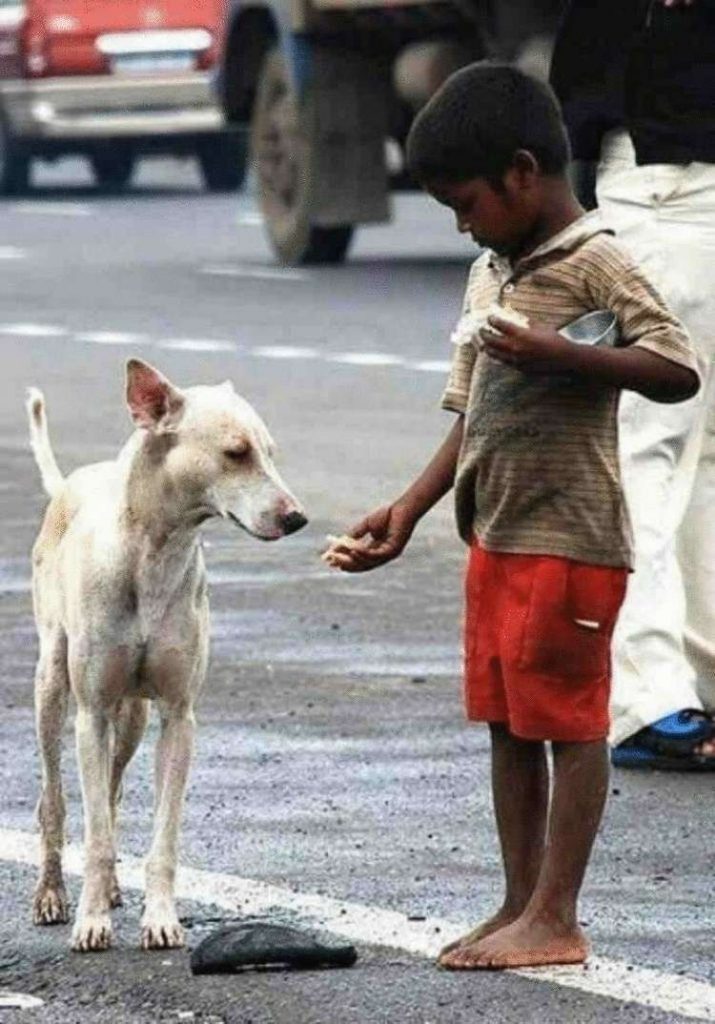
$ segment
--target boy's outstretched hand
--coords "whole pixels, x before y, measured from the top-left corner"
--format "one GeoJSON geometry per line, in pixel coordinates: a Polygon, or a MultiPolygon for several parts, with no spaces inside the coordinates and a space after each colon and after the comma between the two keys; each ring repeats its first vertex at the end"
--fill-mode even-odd
{"type": "Polygon", "coordinates": [[[490,316],[488,322],[495,330],[484,326],[480,332],[483,351],[493,358],[524,372],[550,374],[567,372],[573,368],[573,362],[575,345],[552,328],[536,326],[522,327],[495,316],[490,316]]]}
{"type": "Polygon", "coordinates": [[[405,509],[397,504],[382,507],[371,513],[352,528],[346,536],[330,539],[330,546],[321,556],[324,562],[334,568],[353,573],[369,571],[382,565],[399,556],[409,540],[415,525],[414,517],[405,509]]]}

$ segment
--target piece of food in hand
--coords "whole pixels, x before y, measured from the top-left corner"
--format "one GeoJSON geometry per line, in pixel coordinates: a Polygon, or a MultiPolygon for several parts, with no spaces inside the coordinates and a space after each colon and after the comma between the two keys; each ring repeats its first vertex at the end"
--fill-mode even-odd
{"type": "Polygon", "coordinates": [[[483,311],[482,314],[474,313],[466,313],[461,317],[451,334],[450,339],[453,345],[458,346],[463,346],[471,344],[478,339],[479,330],[486,324],[483,311]]]}
{"type": "MultiPolygon", "coordinates": [[[[525,328],[529,327],[529,322],[528,318],[508,304],[500,305],[495,303],[489,308],[488,317],[492,317],[499,318],[516,326],[525,328]]],[[[497,333],[497,329],[488,323],[489,328],[497,333]]]]}
{"type": "Polygon", "coordinates": [[[345,552],[346,548],[348,551],[360,549],[364,547],[363,543],[359,540],[344,534],[339,537],[331,535],[327,535],[329,546],[321,556],[322,560],[332,567],[336,568],[340,568],[340,563],[335,557],[345,552]]]}
{"type": "Polygon", "coordinates": [[[488,318],[492,316],[499,317],[518,326],[529,327],[529,320],[508,304],[502,306],[495,302],[486,310],[465,313],[457,323],[450,337],[451,342],[456,346],[462,346],[474,343],[479,344],[479,333],[483,327],[488,327],[495,333],[499,333],[497,329],[488,323],[488,318]]]}

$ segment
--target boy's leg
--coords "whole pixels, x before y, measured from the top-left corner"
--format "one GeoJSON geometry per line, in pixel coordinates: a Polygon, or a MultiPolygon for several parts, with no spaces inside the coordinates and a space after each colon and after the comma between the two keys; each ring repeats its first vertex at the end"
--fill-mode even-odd
{"type": "Polygon", "coordinates": [[[554,782],[546,847],[538,881],[527,906],[517,920],[489,936],[454,950],[443,964],[455,969],[502,968],[581,962],[587,958],[588,945],[577,919],[577,900],[605,803],[608,781],[608,754],[606,741],[554,743],[554,782]]]}
{"type": "Polygon", "coordinates": [[[440,953],[439,962],[449,965],[445,959],[452,950],[473,944],[517,919],[528,903],[539,877],[544,850],[548,804],[548,771],[544,743],[519,739],[511,735],[504,724],[491,722],[492,768],[492,784],[493,800],[505,874],[505,894],[502,906],[495,914],[457,941],[449,944],[440,953]]]}

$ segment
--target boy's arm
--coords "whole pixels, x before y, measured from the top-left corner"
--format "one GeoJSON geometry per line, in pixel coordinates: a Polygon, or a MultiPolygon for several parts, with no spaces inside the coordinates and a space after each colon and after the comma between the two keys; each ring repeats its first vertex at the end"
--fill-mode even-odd
{"type": "Polygon", "coordinates": [[[634,390],[651,399],[664,402],[677,402],[693,397],[700,384],[696,355],[690,338],[685,328],[644,273],[622,246],[608,236],[599,235],[583,246],[579,253],[578,270],[586,304],[593,309],[610,309],[618,318],[621,343],[617,349],[603,349],[570,343],[555,331],[537,327],[521,331],[498,324],[506,339],[497,339],[489,330],[483,337],[486,350],[495,357],[511,363],[528,372],[571,373],[582,379],[607,386],[634,390]]]}
{"type": "Polygon", "coordinates": [[[408,542],[417,523],[453,486],[463,433],[464,416],[460,414],[446,438],[422,473],[396,501],[371,513],[350,530],[348,536],[356,540],[365,539],[363,544],[356,546],[339,541],[329,550],[330,565],[348,572],[363,572],[373,569],[398,557],[408,542]]]}
{"type": "Polygon", "coordinates": [[[699,377],[695,370],[645,348],[634,345],[621,348],[600,348],[571,342],[554,330],[540,327],[520,328],[500,319],[490,318],[490,323],[498,327],[500,336],[486,330],[481,332],[485,352],[492,357],[527,373],[559,374],[568,373],[595,384],[636,391],[652,400],[667,403],[683,401],[695,395],[699,388],[699,377]]]}

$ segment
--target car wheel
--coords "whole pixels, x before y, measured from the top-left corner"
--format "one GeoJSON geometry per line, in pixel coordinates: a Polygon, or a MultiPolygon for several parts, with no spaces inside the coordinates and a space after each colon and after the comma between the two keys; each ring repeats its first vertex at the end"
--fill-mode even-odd
{"type": "Polygon", "coordinates": [[[30,183],[31,157],[28,153],[24,152],[4,120],[0,119],[0,195],[17,195],[27,191],[30,183]]]}
{"type": "Polygon", "coordinates": [[[110,150],[106,152],[98,152],[91,155],[90,160],[96,183],[102,190],[110,192],[119,192],[126,188],[130,182],[135,166],[135,156],[131,151],[117,150],[110,150]]]}
{"type": "Polygon", "coordinates": [[[311,221],[310,201],[314,164],[303,123],[309,123],[311,111],[298,103],[284,56],[276,47],[266,55],[260,74],[251,128],[251,148],[258,181],[260,203],[273,248],[281,261],[287,264],[338,263],[345,257],[353,232],[353,225],[326,227],[315,226],[311,221]]]}
{"type": "Polygon", "coordinates": [[[224,134],[212,136],[200,142],[197,153],[203,179],[207,190],[218,193],[235,191],[241,188],[245,180],[248,148],[245,132],[237,131],[224,134]]]}

